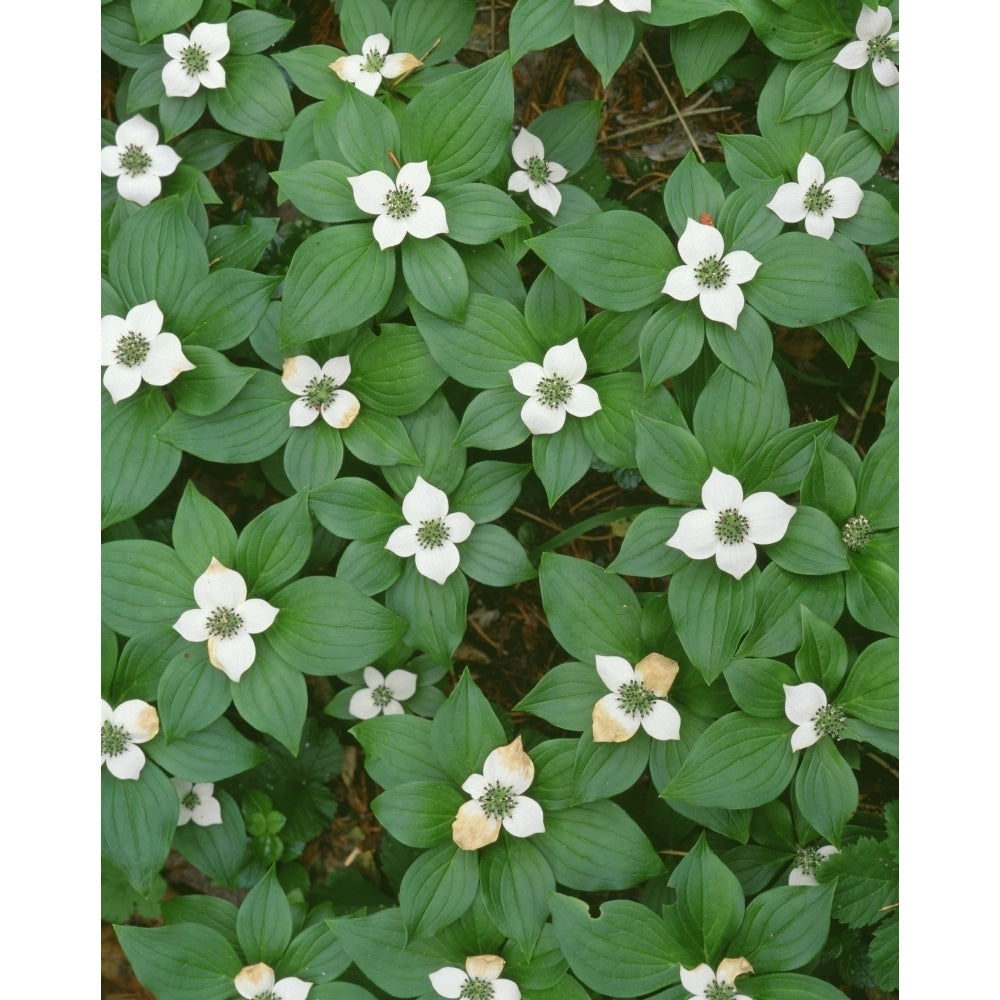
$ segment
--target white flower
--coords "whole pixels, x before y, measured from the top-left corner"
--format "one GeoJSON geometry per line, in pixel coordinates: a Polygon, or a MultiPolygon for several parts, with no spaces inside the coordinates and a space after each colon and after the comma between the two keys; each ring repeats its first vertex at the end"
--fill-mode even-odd
{"type": "Polygon", "coordinates": [[[263,962],[245,967],[234,977],[234,985],[240,996],[246,1000],[306,1000],[312,984],[296,977],[286,977],[276,982],[273,970],[263,962]]]}
{"type": "MultiPolygon", "coordinates": [[[[651,0],[609,0],[612,6],[622,12],[651,12],[651,0]]],[[[601,4],[604,0],[574,0],[575,6],[588,7],[593,7],[601,4]]]]}
{"type": "Polygon", "coordinates": [[[136,745],[151,740],[159,732],[159,720],[157,710],[147,703],[137,699],[125,701],[112,711],[110,704],[102,699],[102,717],[101,740],[102,765],[106,763],[110,773],[120,779],[137,780],[145,763],[145,753],[136,745]]]}
{"type": "Polygon", "coordinates": [[[533,434],[549,434],[557,432],[563,427],[567,412],[578,417],[587,417],[602,408],[597,393],[593,388],[579,383],[586,373],[586,362],[576,337],[569,342],[549,348],[544,356],[542,365],[532,362],[525,362],[509,370],[514,387],[528,398],[521,408],[521,419],[533,434]]]}
{"type": "Polygon", "coordinates": [[[561,195],[555,184],[565,179],[567,172],[566,168],[557,163],[546,161],[544,157],[544,147],[541,141],[522,127],[513,142],[511,151],[514,161],[523,169],[515,172],[509,177],[508,190],[518,192],[527,191],[532,202],[556,216],[561,203],[561,195]]]}
{"type": "Polygon", "coordinates": [[[834,63],[848,70],[857,70],[871,60],[873,76],[882,86],[889,87],[897,84],[899,79],[898,69],[890,57],[890,53],[898,47],[899,32],[888,33],[892,23],[892,13],[888,7],[881,6],[875,11],[863,4],[855,27],[857,40],[850,42],[842,48],[834,59],[834,63]]]}
{"type": "Polygon", "coordinates": [[[496,955],[468,956],[465,963],[466,971],[451,967],[444,967],[428,975],[436,994],[448,1000],[456,1000],[460,998],[474,998],[478,1000],[520,1000],[521,994],[519,987],[511,980],[498,978],[505,964],[505,959],[496,955]]]}
{"type": "Polygon", "coordinates": [[[482,774],[472,774],[462,785],[462,789],[473,798],[461,806],[452,825],[453,840],[462,850],[474,850],[492,843],[498,839],[501,826],[514,836],[523,838],[545,830],[542,809],[536,801],[522,794],[530,785],[534,776],[534,764],[522,747],[521,736],[511,743],[493,750],[486,758],[482,774]]]}
{"type": "Polygon", "coordinates": [[[785,713],[787,718],[797,726],[791,737],[792,752],[811,746],[827,734],[834,739],[840,739],[844,731],[846,715],[838,705],[829,705],[825,692],[815,683],[807,682],[796,685],[783,685],[785,696],[785,713]]]}
{"type": "Polygon", "coordinates": [[[352,695],[349,704],[349,711],[352,716],[362,719],[370,719],[380,714],[391,715],[400,715],[405,713],[401,702],[413,697],[417,686],[417,675],[404,669],[395,669],[385,676],[373,666],[364,667],[363,675],[366,687],[360,689],[352,695]]]}
{"type": "Polygon", "coordinates": [[[162,192],[160,178],[174,172],[182,158],[168,145],[158,145],[159,135],[158,128],[139,113],[118,126],[115,133],[115,145],[103,147],[101,153],[101,170],[104,175],[117,178],[117,192],[123,198],[145,207],[162,192]]]}
{"type": "Polygon", "coordinates": [[[163,315],[156,302],[154,300],[132,307],[124,319],[110,315],[101,318],[101,364],[108,366],[103,377],[103,382],[114,403],[133,394],[143,380],[152,385],[161,386],[169,383],[182,372],[192,370],[196,367],[184,356],[179,338],[174,333],[162,332],[163,315]]]}
{"type": "Polygon", "coordinates": [[[820,160],[806,152],[797,167],[797,181],[781,185],[767,207],[786,223],[794,223],[804,220],[807,233],[827,239],[834,233],[834,219],[853,217],[857,212],[864,194],[857,182],[850,177],[840,177],[825,181],[825,172],[820,160]]]}
{"type": "Polygon", "coordinates": [[[239,681],[241,676],[254,662],[256,650],[251,634],[263,633],[273,622],[279,610],[262,599],[248,599],[245,581],[239,573],[226,567],[213,556],[206,571],[194,583],[194,596],[199,608],[184,612],[173,626],[188,641],[198,642],[207,640],[208,657],[213,666],[222,670],[232,681],[239,681]]]}
{"type": "Polygon", "coordinates": [[[724,323],[735,329],[745,301],[739,285],[753,279],[761,263],[747,251],[732,251],[724,256],[724,240],[718,229],[689,218],[684,232],[678,242],[678,252],[684,264],[673,268],[667,276],[663,292],[681,301],[688,301],[698,296],[702,312],[709,319],[724,323]]]}
{"type": "Polygon", "coordinates": [[[362,55],[347,55],[339,58],[329,66],[339,77],[370,96],[374,96],[383,78],[394,79],[420,66],[422,62],[410,53],[400,53],[388,54],[390,39],[379,33],[368,37],[362,42],[362,55]]]}
{"type": "Polygon", "coordinates": [[[665,544],[683,552],[691,559],[706,559],[714,556],[719,568],[739,580],[756,562],[756,545],[775,543],[784,536],[795,508],[781,500],[772,492],[758,492],[744,499],[742,486],[736,478],[714,468],[702,488],[703,510],[692,510],[682,516],[675,532],[665,544]]]}
{"type": "Polygon", "coordinates": [[[439,200],[425,195],[432,181],[425,161],[406,163],[399,169],[395,183],[383,171],[373,170],[348,179],[352,187],[356,204],[365,212],[378,216],[373,224],[373,232],[381,250],[399,244],[408,233],[422,240],[448,231],[445,209],[439,200]]]}
{"type": "Polygon", "coordinates": [[[213,795],[214,783],[194,783],[173,777],[170,780],[179,795],[179,811],[178,826],[182,826],[193,820],[196,825],[203,826],[222,824],[221,805],[213,795]]]}
{"type": "Polygon", "coordinates": [[[795,857],[796,865],[791,869],[788,879],[788,885],[807,885],[814,886],[819,884],[814,874],[819,865],[828,857],[834,854],[840,853],[838,849],[829,845],[817,848],[809,847],[797,849],[795,857]]]}
{"type": "Polygon", "coordinates": [[[460,556],[455,543],[466,541],[475,525],[470,516],[459,512],[449,513],[449,502],[446,493],[427,482],[418,475],[413,487],[402,500],[402,512],[408,524],[395,528],[384,547],[403,558],[414,556],[418,572],[441,585],[458,568],[460,556]]]}
{"type": "Polygon", "coordinates": [[[202,22],[194,27],[189,38],[180,33],[170,33],[163,36],[164,49],[172,59],[163,67],[161,78],[168,97],[191,97],[201,85],[209,89],[224,88],[226,83],[226,73],[219,61],[229,53],[230,45],[227,22],[214,24],[202,22]]]}
{"type": "Polygon", "coordinates": [[[703,963],[691,970],[679,965],[681,982],[684,988],[693,994],[690,1000],[718,1000],[721,996],[731,1000],[752,1000],[745,995],[736,992],[735,981],[737,976],[753,971],[752,966],[745,958],[733,959],[725,957],[714,974],[709,964],[703,963]]]}
{"type": "Polygon", "coordinates": [[[679,739],[680,717],[676,709],[664,700],[679,670],[678,662],[656,653],[649,653],[634,668],[621,656],[595,655],[596,666],[601,679],[612,693],[604,696],[595,704],[592,714],[592,729],[595,742],[624,742],[633,736],[641,726],[652,738],[663,741],[679,739]]]}
{"type": "Polygon", "coordinates": [[[351,370],[349,355],[330,359],[321,368],[317,362],[308,356],[297,356],[285,360],[281,380],[287,389],[299,396],[291,405],[289,420],[290,426],[299,427],[310,425],[321,415],[324,421],[333,428],[343,429],[349,427],[358,415],[361,403],[352,393],[341,388],[349,377],[351,370]]]}

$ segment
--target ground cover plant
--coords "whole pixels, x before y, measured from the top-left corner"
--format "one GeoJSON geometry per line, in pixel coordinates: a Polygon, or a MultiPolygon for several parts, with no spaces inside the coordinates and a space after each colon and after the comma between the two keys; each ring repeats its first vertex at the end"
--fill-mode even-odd
{"type": "Polygon", "coordinates": [[[107,970],[120,960],[133,980],[108,972],[104,990],[169,1000],[432,1000],[824,999],[898,996],[898,5],[824,0],[112,0],[102,2],[102,906],[107,970]]]}

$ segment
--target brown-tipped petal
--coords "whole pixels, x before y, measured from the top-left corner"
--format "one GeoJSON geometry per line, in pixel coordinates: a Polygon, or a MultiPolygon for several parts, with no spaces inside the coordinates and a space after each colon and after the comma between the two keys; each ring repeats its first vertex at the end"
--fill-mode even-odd
{"type": "Polygon", "coordinates": [[[600,743],[607,742],[615,743],[628,741],[639,728],[639,718],[628,715],[621,710],[617,703],[617,694],[611,693],[603,697],[596,703],[592,712],[593,741],[600,743]]]}
{"type": "Polygon", "coordinates": [[[465,962],[466,971],[470,977],[480,978],[492,981],[499,977],[505,965],[505,960],[499,955],[486,954],[488,955],[469,956],[465,962]]]}
{"type": "Polygon", "coordinates": [[[729,985],[733,984],[737,976],[749,973],[753,973],[753,967],[745,957],[733,958],[726,958],[723,959],[718,967],[716,975],[717,981],[729,985]]]}
{"type": "Polygon", "coordinates": [[[390,79],[394,79],[423,65],[420,59],[409,53],[396,53],[387,55],[381,69],[381,76],[390,79]]]}
{"type": "Polygon", "coordinates": [[[461,806],[452,825],[453,842],[462,850],[475,850],[493,843],[498,839],[501,826],[500,820],[488,817],[482,809],[478,802],[473,800],[465,803],[461,806]]]}
{"type": "Polygon", "coordinates": [[[514,794],[522,794],[530,785],[534,776],[534,765],[531,759],[523,750],[521,737],[517,736],[510,744],[496,749],[489,754],[484,766],[484,776],[489,780],[498,780],[510,787],[514,794]]]}
{"type": "Polygon", "coordinates": [[[659,697],[665,697],[668,693],[677,676],[679,669],[678,662],[653,651],[644,657],[635,666],[636,675],[643,685],[659,697]]]}

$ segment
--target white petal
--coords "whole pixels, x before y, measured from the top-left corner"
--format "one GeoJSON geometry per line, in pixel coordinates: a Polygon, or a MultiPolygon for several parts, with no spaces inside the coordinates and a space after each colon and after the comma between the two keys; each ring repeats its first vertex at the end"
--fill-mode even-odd
{"type": "Polygon", "coordinates": [[[116,183],[117,190],[120,196],[126,200],[131,201],[143,207],[147,205],[160,194],[162,186],[159,177],[152,173],[148,172],[135,176],[124,174],[119,176],[116,183]]]}
{"type": "Polygon", "coordinates": [[[898,69],[891,59],[886,57],[873,61],[872,66],[873,75],[879,84],[886,87],[890,87],[898,84],[899,78],[898,69]]]}
{"type": "Polygon", "coordinates": [[[331,63],[329,68],[333,70],[343,81],[354,84],[363,70],[365,62],[364,56],[358,55],[346,55],[338,58],[335,62],[331,63]]]}
{"type": "Polygon", "coordinates": [[[787,223],[797,223],[806,217],[803,188],[797,183],[789,182],[780,186],[771,201],[767,203],[767,207],[771,210],[783,221],[787,223]]]}
{"type": "Polygon", "coordinates": [[[426,193],[430,186],[431,177],[427,167],[427,161],[416,161],[405,164],[399,169],[396,180],[396,187],[407,186],[418,199],[426,193]]]}
{"type": "Polygon", "coordinates": [[[541,140],[522,127],[513,142],[511,152],[514,160],[521,168],[526,168],[529,161],[533,157],[544,161],[544,146],[541,140]]]}
{"type": "Polygon", "coordinates": [[[568,413],[577,417],[585,417],[593,414],[602,408],[597,392],[592,387],[581,384],[573,386],[569,397],[563,405],[568,413]]]}
{"type": "Polygon", "coordinates": [[[515,795],[513,808],[511,816],[503,819],[502,824],[507,831],[514,836],[523,838],[545,831],[542,807],[533,799],[520,795],[515,795]]]}
{"type": "Polygon", "coordinates": [[[824,214],[820,215],[810,212],[805,219],[805,229],[808,234],[829,240],[832,236],[835,228],[835,224],[833,216],[828,212],[824,214]]]}
{"type": "Polygon", "coordinates": [[[247,632],[240,632],[230,637],[223,638],[210,636],[207,645],[208,656],[211,664],[224,672],[231,680],[238,682],[242,674],[254,663],[256,650],[252,637],[247,632]]]}
{"type": "Polygon", "coordinates": [[[826,845],[817,849],[817,853],[821,855],[824,859],[840,852],[837,848],[831,845],[826,845]]]}
{"type": "Polygon", "coordinates": [[[649,713],[641,719],[642,728],[653,738],[662,741],[679,739],[680,731],[680,716],[675,707],[662,699],[658,699],[653,705],[649,713]]]}
{"type": "Polygon", "coordinates": [[[234,985],[241,997],[251,1000],[259,993],[271,990],[275,983],[275,977],[272,969],[263,962],[243,968],[234,979],[234,985]]]}
{"type": "Polygon", "coordinates": [[[292,392],[298,395],[303,394],[310,382],[321,377],[322,371],[318,363],[309,356],[301,355],[284,359],[281,380],[283,385],[292,392]]]}
{"type": "Polygon", "coordinates": [[[166,64],[161,71],[161,79],[168,97],[190,97],[198,90],[199,84],[197,77],[188,74],[179,61],[174,60],[166,64]]]}
{"type": "Polygon", "coordinates": [[[729,270],[729,281],[739,284],[745,283],[753,278],[761,266],[761,262],[754,257],[749,252],[736,250],[724,256],[723,261],[729,270]]]}
{"type": "Polygon", "coordinates": [[[312,984],[297,977],[285,977],[277,982],[273,988],[273,992],[279,1000],[306,1000],[312,984]]]}
{"type": "Polygon", "coordinates": [[[137,390],[141,382],[141,377],[138,367],[126,367],[113,362],[105,372],[103,378],[103,384],[107,389],[114,403],[130,396],[137,390]]]}
{"type": "Polygon", "coordinates": [[[792,886],[814,886],[818,885],[818,881],[814,875],[808,874],[800,867],[793,867],[789,874],[788,884],[792,886]]]}
{"type": "Polygon", "coordinates": [[[419,548],[416,535],[417,527],[411,524],[406,524],[395,529],[389,537],[384,547],[398,556],[405,558],[415,555],[419,548]]]}
{"type": "Polygon", "coordinates": [[[532,185],[528,190],[532,201],[541,208],[555,216],[561,204],[561,194],[553,183],[545,183],[538,186],[532,185]]]}
{"type": "Polygon", "coordinates": [[[189,39],[183,33],[173,33],[164,34],[162,40],[165,52],[169,55],[172,60],[179,60],[189,44],[189,39]]]}
{"type": "Polygon", "coordinates": [[[417,685],[417,674],[403,669],[395,669],[389,673],[385,679],[385,684],[392,693],[393,697],[400,701],[404,701],[412,697],[416,691],[417,685]]]}
{"type": "Polygon", "coordinates": [[[172,381],[182,372],[192,370],[196,367],[184,356],[179,338],[171,333],[161,333],[153,339],[147,357],[139,366],[141,375],[147,383],[158,386],[165,385],[172,381]]]}
{"type": "Polygon", "coordinates": [[[623,12],[651,12],[651,0],[611,0],[612,6],[623,12]]]}
{"type": "Polygon", "coordinates": [[[373,666],[366,666],[363,671],[364,682],[370,690],[385,684],[384,674],[373,666]]]}
{"type": "Polygon", "coordinates": [[[222,823],[221,806],[217,799],[211,796],[201,798],[199,802],[191,812],[192,819],[197,825],[202,826],[220,825],[222,823]]]}
{"type": "Polygon", "coordinates": [[[121,338],[128,333],[128,328],[123,318],[109,315],[101,318],[101,365],[109,365],[115,362],[114,352],[121,338]]]}
{"type": "Polygon", "coordinates": [[[378,216],[373,225],[373,234],[381,250],[399,245],[405,237],[408,231],[407,221],[400,219],[394,219],[387,214],[378,216]]]}
{"type": "Polygon", "coordinates": [[[787,718],[793,723],[798,726],[809,724],[819,710],[826,707],[828,703],[826,695],[820,686],[811,682],[806,682],[801,684],[793,685],[782,684],[785,697],[784,711],[787,718]]]}
{"type": "Polygon", "coordinates": [[[551,161],[547,163],[549,177],[549,181],[554,184],[563,181],[568,174],[567,169],[560,164],[551,161]]]}
{"type": "Polygon", "coordinates": [[[892,16],[891,11],[888,7],[880,6],[875,10],[863,4],[856,25],[856,33],[859,39],[865,41],[888,34],[892,24],[892,16]]]}
{"type": "Polygon", "coordinates": [[[378,72],[364,69],[360,69],[357,73],[353,83],[356,88],[369,96],[374,97],[382,81],[382,75],[378,72]]]}
{"type": "Polygon", "coordinates": [[[207,624],[209,613],[199,608],[184,612],[174,624],[173,628],[184,638],[189,641],[198,642],[207,640],[209,636],[207,624]]]}
{"type": "Polygon", "coordinates": [[[705,559],[713,556],[719,545],[719,541],[715,534],[716,514],[705,510],[692,510],[682,516],[674,533],[665,543],[669,547],[680,550],[691,559],[705,559]]]}
{"type": "Polygon", "coordinates": [[[833,200],[828,212],[833,218],[850,218],[856,214],[860,206],[863,196],[863,191],[854,179],[847,177],[839,177],[831,180],[826,186],[827,193],[832,196],[833,200]]]}
{"type": "Polygon", "coordinates": [[[834,58],[833,62],[837,65],[849,70],[855,70],[864,66],[868,59],[867,45],[865,41],[855,40],[844,46],[834,58]]]}
{"type": "Polygon", "coordinates": [[[680,977],[683,987],[690,992],[703,995],[706,988],[715,982],[715,973],[708,964],[702,963],[692,970],[679,966],[680,977]]]}
{"type": "Polygon", "coordinates": [[[699,302],[701,310],[706,318],[725,324],[736,330],[738,322],[738,318],[745,304],[745,298],[736,281],[731,281],[720,289],[703,288],[699,295],[699,302]]]}
{"type": "Polygon", "coordinates": [[[584,7],[592,7],[600,5],[604,0],[574,0],[574,5],[584,7]]]}
{"type": "MultiPolygon", "coordinates": [[[[121,154],[121,149],[116,146],[107,146],[102,148],[101,153],[101,172],[108,176],[115,177],[120,175],[125,171],[120,162],[121,154]]],[[[526,179],[525,187],[528,185],[526,179]]],[[[518,190],[526,189],[523,187],[518,190]]],[[[522,175],[527,178],[526,174],[522,175]]]]}
{"type": "Polygon", "coordinates": [[[226,81],[226,76],[225,69],[217,62],[210,62],[206,68],[197,74],[197,79],[200,86],[210,89],[220,89],[225,87],[226,81]]]}
{"type": "Polygon", "coordinates": [[[386,56],[380,71],[382,77],[388,79],[394,79],[406,72],[423,64],[411,53],[394,53],[386,56]]]}
{"type": "Polygon", "coordinates": [[[493,1000],[520,1000],[521,996],[521,992],[517,984],[510,980],[504,979],[496,979],[492,982],[493,990],[493,1000]]]}
{"type": "Polygon", "coordinates": [[[349,378],[351,373],[351,364],[349,355],[341,356],[329,359],[322,367],[320,371],[322,375],[333,379],[337,386],[343,386],[349,378]]]}
{"type": "Polygon", "coordinates": [[[293,427],[301,427],[308,426],[315,422],[320,415],[320,411],[315,407],[307,403],[305,399],[299,398],[294,401],[290,406],[289,417],[289,425],[293,427]]]}
{"type": "Polygon", "coordinates": [[[165,145],[158,145],[147,150],[152,162],[149,169],[158,176],[166,176],[174,172],[181,161],[181,157],[170,147],[165,145]]]}
{"type": "Polygon", "coordinates": [[[805,749],[815,744],[820,739],[820,735],[813,722],[809,722],[798,726],[793,732],[790,740],[790,744],[793,752],[805,749]]]}
{"type": "Polygon", "coordinates": [[[562,407],[551,407],[543,403],[536,397],[530,397],[522,406],[520,415],[523,422],[532,434],[550,434],[558,432],[564,425],[566,417],[566,410],[562,407]]]}
{"type": "Polygon", "coordinates": [[[703,485],[701,493],[702,502],[705,509],[714,513],[730,509],[739,509],[743,501],[743,490],[739,480],[735,477],[724,473],[713,467],[711,474],[703,485]]]}
{"type": "Polygon", "coordinates": [[[489,753],[484,763],[483,775],[488,782],[498,782],[510,788],[515,795],[521,795],[530,785],[534,776],[534,765],[530,757],[524,752],[521,737],[517,736],[510,744],[499,747],[489,753]]]}
{"type": "Polygon", "coordinates": [[[117,145],[123,147],[133,144],[141,146],[145,149],[155,146],[159,140],[159,133],[157,127],[138,113],[121,124],[116,130],[115,139],[117,145]]]}
{"type": "Polygon", "coordinates": [[[443,518],[448,514],[449,506],[447,495],[441,490],[429,483],[418,475],[412,488],[402,500],[402,514],[411,525],[416,525],[425,520],[443,518]]]}
{"type": "Polygon", "coordinates": [[[424,576],[438,583],[443,585],[451,574],[458,568],[460,557],[457,547],[448,540],[433,549],[418,549],[414,557],[417,570],[424,576]]]}
{"type": "Polygon", "coordinates": [[[467,515],[461,512],[453,512],[444,517],[443,520],[448,530],[448,537],[451,542],[458,543],[466,540],[469,536],[475,526],[475,522],[467,515]]]}
{"type": "Polygon", "coordinates": [[[356,204],[364,212],[377,215],[383,213],[387,197],[390,192],[395,190],[395,186],[391,179],[383,171],[371,170],[357,176],[347,178],[351,186],[356,204]]]}
{"type": "Polygon", "coordinates": [[[444,967],[429,974],[429,978],[434,989],[439,995],[450,1000],[457,1000],[469,977],[464,971],[451,967],[444,967]]]}
{"type": "Polygon", "coordinates": [[[680,301],[688,301],[696,297],[701,292],[701,287],[696,278],[694,267],[684,264],[673,268],[668,274],[662,292],[680,301]]]}
{"type": "Polygon", "coordinates": [[[715,560],[718,567],[736,579],[740,579],[756,564],[756,548],[750,541],[744,541],[738,543],[726,545],[721,543],[715,551],[715,560]]]}
{"type": "Polygon", "coordinates": [[[821,162],[814,156],[808,153],[804,153],[797,168],[797,177],[798,183],[805,192],[813,183],[822,186],[825,179],[825,172],[821,162]]]}
{"type": "Polygon", "coordinates": [[[712,226],[697,222],[689,218],[684,232],[680,237],[678,243],[678,252],[686,265],[696,266],[707,257],[721,257],[724,252],[724,240],[718,229],[712,226]]]}
{"type": "Polygon", "coordinates": [[[240,604],[237,610],[243,621],[243,626],[250,634],[257,634],[267,629],[273,622],[279,609],[269,604],[265,599],[252,598],[240,604]]]}
{"type": "Polygon", "coordinates": [[[239,573],[226,567],[213,556],[209,566],[194,584],[194,596],[199,608],[211,610],[219,607],[234,608],[246,600],[247,594],[245,581],[239,573]]]}
{"type": "Polygon", "coordinates": [[[740,512],[749,522],[747,540],[756,544],[771,544],[784,537],[789,523],[797,508],[779,499],[773,492],[766,491],[754,494],[747,498],[740,507],[740,512]]]}
{"type": "Polygon", "coordinates": [[[347,390],[340,389],[336,391],[333,401],[321,412],[323,419],[328,425],[337,429],[345,429],[351,425],[358,416],[361,406],[360,402],[355,395],[347,390]]]}
{"type": "Polygon", "coordinates": [[[113,710],[109,703],[103,699],[101,699],[101,722],[113,720],[114,716],[113,710]]]}
{"type": "Polygon", "coordinates": [[[449,232],[444,205],[438,199],[426,196],[422,196],[419,200],[416,210],[408,217],[404,221],[407,231],[416,238],[424,239],[449,232]]]}
{"type": "Polygon", "coordinates": [[[203,23],[195,26],[191,33],[190,39],[192,44],[199,46],[205,51],[210,60],[219,60],[228,54],[230,49],[230,40],[228,34],[228,26],[226,22],[216,23],[203,23]]]}
{"type": "Polygon", "coordinates": [[[539,381],[547,376],[542,366],[534,362],[524,362],[509,370],[515,389],[520,393],[527,396],[531,396],[535,394],[539,381]]]}
{"type": "Polygon", "coordinates": [[[383,57],[388,53],[390,46],[390,41],[388,37],[381,33],[376,33],[365,38],[361,47],[363,56],[365,57],[374,52],[383,57]]]}
{"type": "Polygon", "coordinates": [[[137,780],[145,763],[145,755],[141,749],[133,743],[127,743],[122,753],[112,757],[105,756],[104,760],[110,773],[117,778],[124,780],[137,780]]]}
{"type": "Polygon", "coordinates": [[[373,718],[379,714],[381,710],[374,702],[372,690],[368,688],[361,688],[352,695],[349,702],[348,710],[352,716],[363,720],[373,718]]]}
{"type": "MultiPolygon", "coordinates": [[[[509,191],[520,192],[526,191],[530,188],[532,183],[528,175],[524,170],[513,172],[509,178],[507,188],[509,191]]],[[[115,151],[117,163],[117,149],[114,147],[106,147],[115,151]]],[[[104,173],[110,173],[106,169],[104,173]]]]}
{"type": "Polygon", "coordinates": [[[473,774],[466,779],[461,786],[463,790],[472,797],[477,799],[483,795],[490,783],[484,775],[480,774],[473,774]]]}
{"type": "Polygon", "coordinates": [[[611,693],[602,697],[596,702],[592,711],[592,731],[594,742],[624,742],[631,738],[638,730],[640,725],[639,717],[626,712],[622,709],[616,693],[611,693]]]}
{"type": "Polygon", "coordinates": [[[586,373],[586,361],[580,348],[578,338],[574,338],[566,344],[553,346],[546,351],[543,360],[543,368],[548,374],[562,377],[572,384],[578,383],[586,373]]]}
{"type": "Polygon", "coordinates": [[[635,680],[636,676],[633,667],[625,658],[614,655],[607,655],[595,654],[595,662],[597,671],[602,681],[611,692],[617,692],[621,686],[635,680]]]}
{"type": "Polygon", "coordinates": [[[151,705],[139,699],[131,699],[124,702],[115,709],[113,715],[114,724],[122,727],[126,730],[129,740],[136,743],[143,743],[153,738],[159,730],[159,719],[156,709],[151,705]]]}

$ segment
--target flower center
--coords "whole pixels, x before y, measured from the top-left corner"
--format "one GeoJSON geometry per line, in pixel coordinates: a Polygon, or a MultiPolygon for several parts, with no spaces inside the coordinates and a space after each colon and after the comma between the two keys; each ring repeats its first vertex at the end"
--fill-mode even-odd
{"type": "Polygon", "coordinates": [[[270,990],[254,995],[253,1000],[281,1000],[279,995],[270,990]]]}
{"type": "Polygon", "coordinates": [[[806,847],[797,849],[794,860],[795,866],[801,869],[803,873],[810,876],[814,875],[816,870],[825,859],[825,856],[821,854],[817,848],[811,847],[806,847]]]}
{"type": "Polygon", "coordinates": [[[417,203],[411,188],[406,185],[400,185],[388,193],[384,202],[387,213],[393,219],[407,218],[416,211],[417,203]]]}
{"type": "Polygon", "coordinates": [[[365,53],[365,60],[363,64],[363,71],[370,72],[380,72],[385,62],[385,56],[379,53],[375,48],[365,53]]]}
{"type": "Polygon", "coordinates": [[[119,155],[120,166],[131,178],[142,174],[152,165],[152,158],[142,146],[130,142],[119,155]]]}
{"type": "Polygon", "coordinates": [[[125,367],[134,367],[140,365],[147,357],[150,347],[149,341],[141,334],[130,330],[120,338],[113,352],[116,362],[125,367]]]}
{"type": "Polygon", "coordinates": [[[243,626],[243,619],[234,609],[223,607],[216,607],[207,618],[206,626],[211,636],[223,638],[229,638],[238,633],[243,626]]]}
{"type": "Polygon", "coordinates": [[[441,518],[422,521],[417,529],[416,536],[417,541],[421,548],[427,549],[440,547],[448,540],[449,534],[448,527],[441,518]]]}
{"type": "Polygon", "coordinates": [[[637,680],[632,680],[622,685],[618,690],[617,694],[619,707],[627,714],[642,718],[649,714],[656,700],[656,695],[637,680]]]}
{"type": "Polygon", "coordinates": [[[335,399],[337,386],[335,381],[326,375],[312,379],[306,386],[302,397],[309,406],[319,411],[326,410],[335,399]]]}
{"type": "Polygon", "coordinates": [[[871,522],[863,515],[858,514],[849,518],[843,527],[841,537],[844,544],[850,552],[860,552],[866,547],[874,532],[871,522]]]}
{"type": "Polygon", "coordinates": [[[832,205],[833,201],[833,196],[823,187],[818,183],[814,181],[807,190],[804,196],[804,206],[808,212],[820,215],[824,214],[832,205]]]}
{"type": "Polygon", "coordinates": [[[538,381],[535,392],[542,404],[553,409],[557,409],[564,405],[570,398],[572,394],[572,388],[566,379],[561,376],[556,375],[545,377],[538,381]]]}
{"type": "Polygon", "coordinates": [[[549,177],[549,168],[546,162],[538,157],[530,157],[526,166],[526,171],[529,178],[534,185],[539,186],[547,182],[549,177]]]}
{"type": "Polygon", "coordinates": [[[846,714],[838,705],[828,705],[817,710],[812,720],[816,730],[820,736],[829,736],[835,740],[842,739],[846,722],[846,714]]]}
{"type": "Polygon", "coordinates": [[[728,265],[717,257],[704,258],[694,270],[696,280],[703,288],[719,289],[725,286],[728,280],[730,272],[728,265]]]}
{"type": "Polygon", "coordinates": [[[888,58],[890,49],[893,47],[893,41],[886,35],[870,39],[867,43],[867,52],[870,59],[874,62],[879,60],[888,58]]]}
{"type": "Polygon", "coordinates": [[[512,815],[514,806],[514,794],[509,787],[497,782],[487,786],[483,794],[479,798],[480,805],[487,816],[493,819],[499,819],[508,818],[512,815]]]}
{"type": "Polygon", "coordinates": [[[106,754],[111,757],[116,757],[124,752],[129,741],[128,734],[123,727],[115,725],[108,719],[102,724],[101,733],[101,749],[102,755],[106,754]]]}
{"type": "Polygon", "coordinates": [[[193,790],[189,790],[181,799],[181,804],[190,811],[193,811],[200,803],[200,798],[193,790]]]}
{"type": "Polygon", "coordinates": [[[727,545],[737,544],[745,540],[749,531],[749,520],[734,507],[720,512],[716,521],[714,530],[717,538],[722,544],[727,545]]]}
{"type": "Polygon", "coordinates": [[[460,990],[460,998],[464,998],[464,1000],[491,1000],[494,996],[494,989],[492,983],[483,979],[470,976],[460,990]]]}
{"type": "Polygon", "coordinates": [[[393,692],[387,686],[383,684],[372,689],[371,694],[373,703],[379,708],[384,708],[394,699],[393,692]]]}
{"type": "Polygon", "coordinates": [[[208,68],[209,60],[207,52],[198,45],[189,45],[183,49],[179,61],[186,74],[190,76],[195,76],[203,72],[208,68]]]}
{"type": "Polygon", "coordinates": [[[705,1000],[731,1000],[736,994],[736,987],[714,981],[706,987],[704,995],[705,1000]]]}

